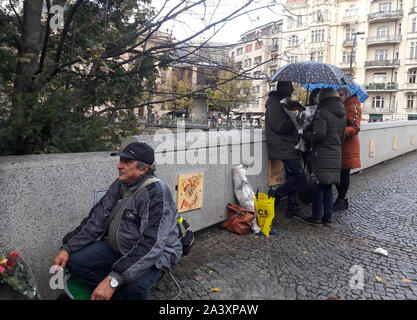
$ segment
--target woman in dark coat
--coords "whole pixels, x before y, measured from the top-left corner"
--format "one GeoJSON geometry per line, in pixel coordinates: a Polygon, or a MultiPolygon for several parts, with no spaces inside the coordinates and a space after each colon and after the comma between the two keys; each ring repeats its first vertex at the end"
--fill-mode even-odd
{"type": "Polygon", "coordinates": [[[348,200],[346,197],[350,183],[350,170],[352,169],[361,167],[360,156],[360,146],[358,134],[360,130],[360,123],[362,114],[361,105],[356,95],[351,95],[349,88],[346,87],[338,89],[338,92],[344,105],[347,119],[347,126],[345,132],[345,140],[342,146],[342,162],[340,176],[340,184],[336,184],[338,195],[333,207],[333,211],[348,209],[348,200]]]}
{"type": "Polygon", "coordinates": [[[313,169],[320,182],[318,190],[314,195],[312,209],[313,217],[301,218],[306,222],[311,224],[320,225],[323,223],[331,223],[331,218],[333,211],[333,201],[332,184],[339,184],[342,153],[342,144],[344,139],[346,124],[346,118],[344,106],[337,92],[332,88],[321,89],[318,95],[319,104],[310,129],[305,134],[305,138],[312,140],[313,145],[312,156],[313,169]]]}

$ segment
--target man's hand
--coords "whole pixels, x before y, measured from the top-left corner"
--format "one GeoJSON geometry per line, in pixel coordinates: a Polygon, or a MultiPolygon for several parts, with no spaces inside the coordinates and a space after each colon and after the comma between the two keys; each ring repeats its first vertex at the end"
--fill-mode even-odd
{"type": "Polygon", "coordinates": [[[108,276],[96,287],[96,288],[92,294],[91,299],[92,300],[109,300],[112,296],[115,290],[115,289],[110,286],[110,280],[108,276]]]}
{"type": "Polygon", "coordinates": [[[53,265],[57,265],[62,267],[64,270],[69,259],[69,254],[65,249],[61,249],[57,255],[54,259],[53,261],[53,265]]]}

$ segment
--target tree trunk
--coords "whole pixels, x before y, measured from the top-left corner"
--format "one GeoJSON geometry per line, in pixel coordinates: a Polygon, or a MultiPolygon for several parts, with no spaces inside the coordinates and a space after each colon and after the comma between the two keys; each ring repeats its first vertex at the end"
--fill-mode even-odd
{"type": "Polygon", "coordinates": [[[35,90],[35,74],[39,67],[39,57],[42,45],[42,41],[41,37],[42,33],[41,18],[43,4],[43,0],[25,0],[24,5],[23,27],[21,39],[21,47],[18,53],[18,62],[15,82],[14,85],[14,96],[12,116],[21,114],[25,108],[30,108],[34,102],[34,98],[32,94],[35,90]]]}

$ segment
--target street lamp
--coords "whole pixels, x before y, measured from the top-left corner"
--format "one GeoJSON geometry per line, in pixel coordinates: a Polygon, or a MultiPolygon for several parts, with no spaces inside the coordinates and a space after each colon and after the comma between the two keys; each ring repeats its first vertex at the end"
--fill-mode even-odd
{"type": "Polygon", "coordinates": [[[353,35],[353,40],[352,47],[350,55],[350,63],[349,74],[351,78],[352,76],[352,69],[353,57],[353,53],[356,42],[356,39],[357,35],[361,35],[366,33],[364,32],[355,32],[351,35],[353,35]]]}

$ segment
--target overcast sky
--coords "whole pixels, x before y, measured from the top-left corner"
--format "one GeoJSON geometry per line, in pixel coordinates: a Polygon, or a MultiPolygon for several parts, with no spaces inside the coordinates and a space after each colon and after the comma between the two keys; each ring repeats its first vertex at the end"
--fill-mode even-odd
{"type": "MultiPolygon", "coordinates": [[[[234,10],[238,9],[246,0],[207,0],[207,9],[204,13],[204,7],[200,6],[197,8],[178,17],[176,21],[167,23],[160,31],[168,32],[172,32],[175,37],[180,40],[200,30],[211,21],[212,22],[220,19],[226,16],[234,10]]],[[[216,27],[219,32],[213,37],[213,41],[232,43],[239,41],[242,34],[250,30],[273,21],[281,19],[281,5],[276,5],[272,8],[257,9],[271,3],[274,0],[258,0],[249,7],[245,8],[242,12],[246,12],[250,10],[254,10],[243,15],[231,21],[226,22],[224,25],[220,24],[216,27]]],[[[165,0],[153,0],[151,5],[160,9],[165,0]]],[[[168,0],[167,9],[171,8],[178,3],[178,0],[168,0]]],[[[210,37],[214,30],[212,30],[204,35],[204,37],[210,37]]],[[[276,2],[281,2],[281,0],[277,0],[276,2]]]]}
{"type": "MultiPolygon", "coordinates": [[[[274,3],[279,3],[287,1],[285,0],[253,0],[255,2],[240,12],[248,12],[237,18],[222,24],[217,25],[216,28],[204,34],[200,39],[203,37],[207,38],[213,35],[213,30],[220,30],[212,39],[214,41],[229,43],[234,43],[239,41],[242,34],[250,30],[273,21],[281,19],[281,5],[276,5],[270,8],[258,9],[274,3]]],[[[247,0],[206,0],[206,6],[200,5],[191,11],[182,14],[174,21],[169,22],[162,27],[161,31],[172,33],[179,40],[183,39],[191,35],[200,30],[210,23],[218,20],[226,16],[244,4],[247,0]]],[[[152,0],[151,5],[159,10],[166,1],[166,7],[165,12],[179,3],[179,0],[152,0]]],[[[0,0],[0,4],[8,3],[8,0],[0,0]]],[[[199,1],[197,0],[190,0],[189,3],[199,1]]]]}

